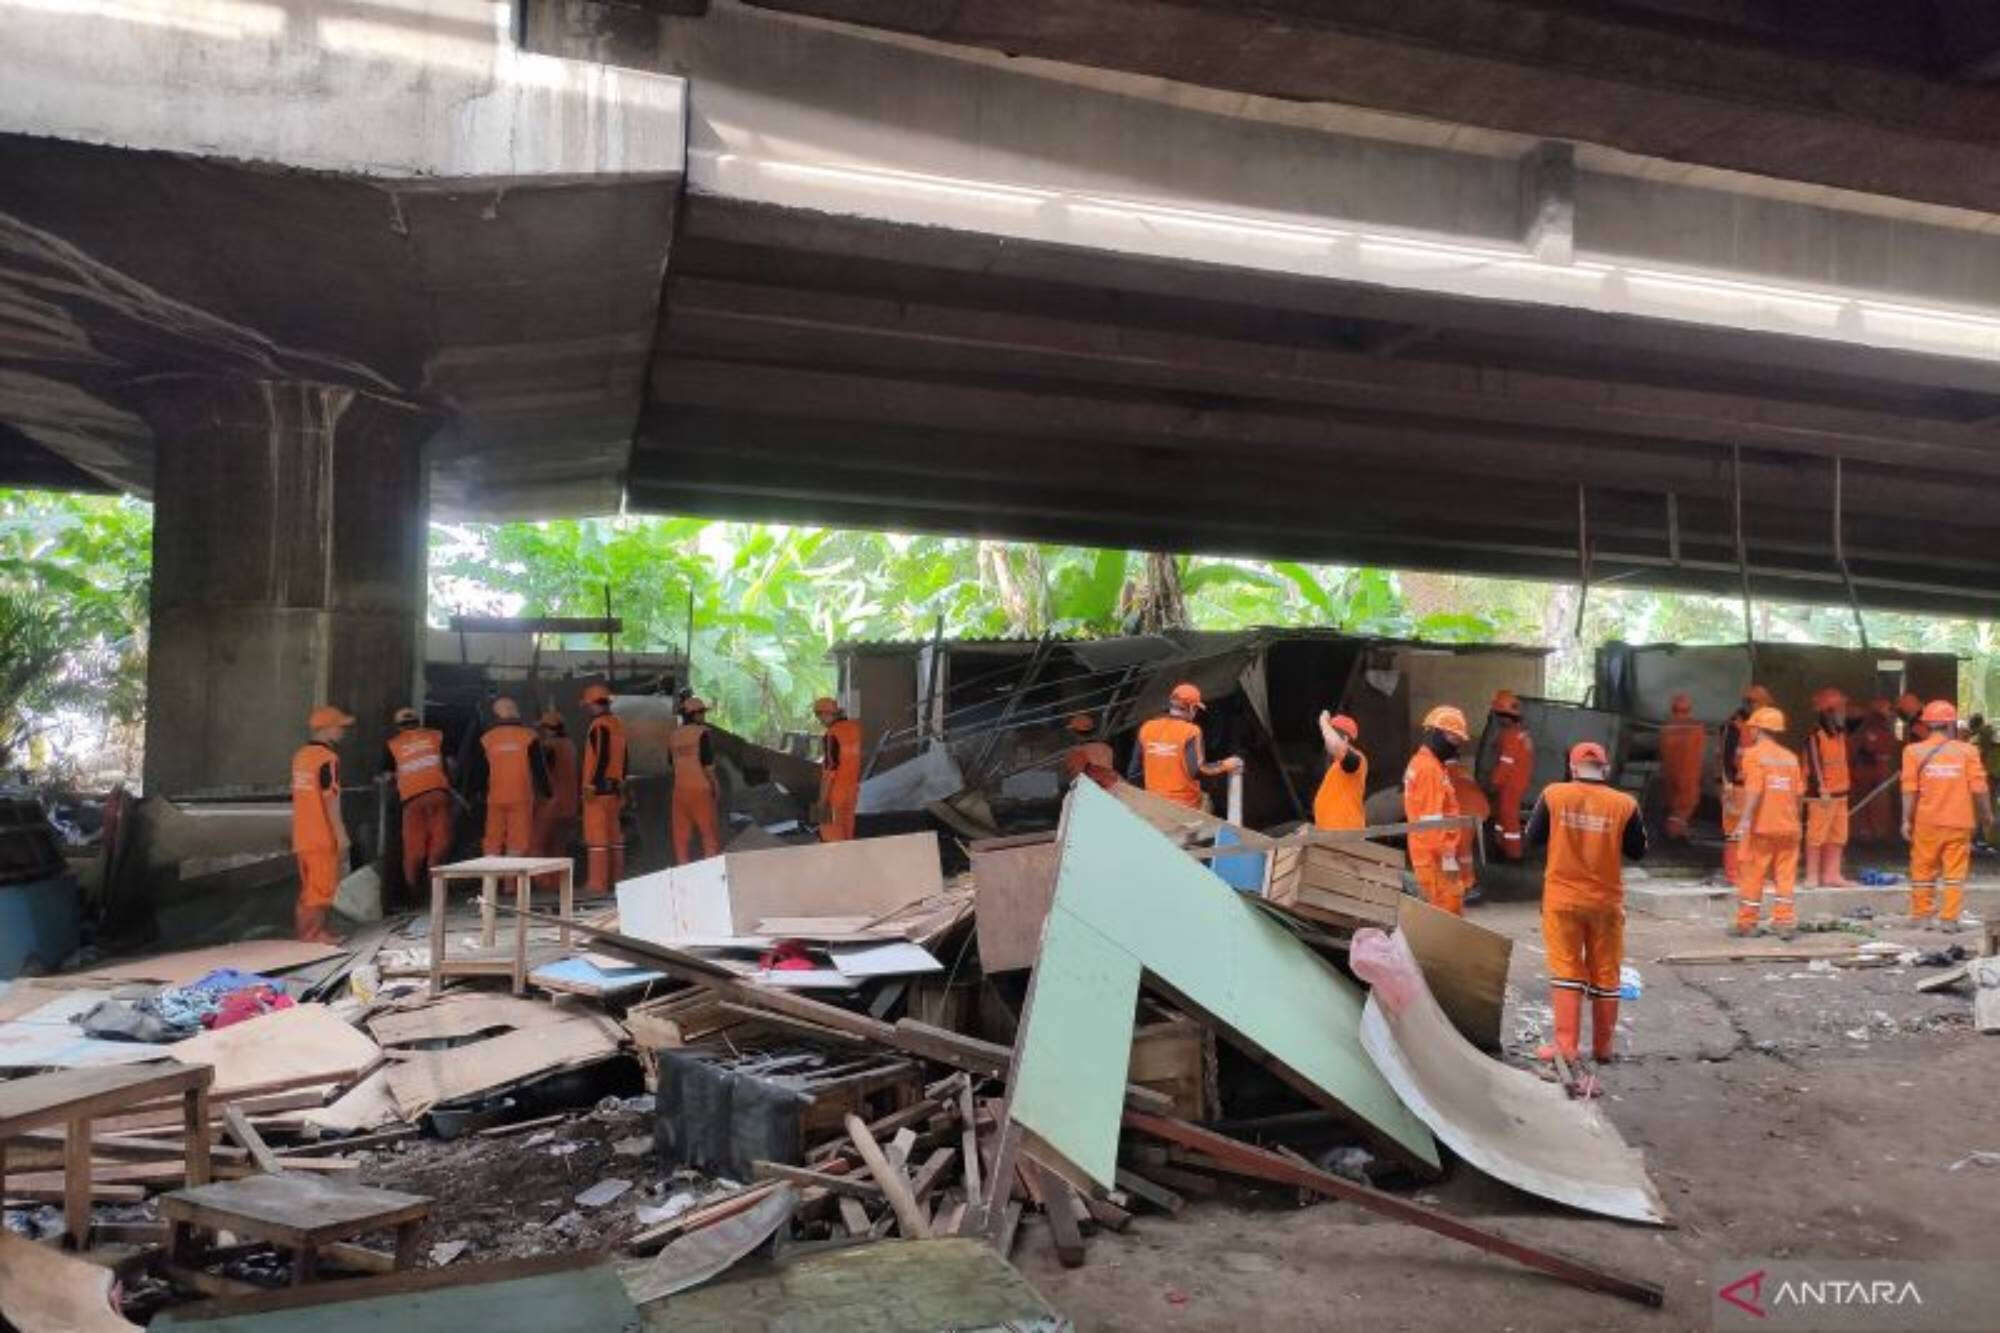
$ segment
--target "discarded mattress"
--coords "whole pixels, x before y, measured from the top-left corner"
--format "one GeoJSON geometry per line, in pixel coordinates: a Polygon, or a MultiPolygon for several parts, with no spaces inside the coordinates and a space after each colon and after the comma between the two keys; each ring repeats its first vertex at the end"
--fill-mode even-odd
{"type": "Polygon", "coordinates": [[[1421,1168],[1438,1168],[1436,1146],[1424,1123],[1405,1107],[1362,1049],[1358,1033],[1363,1001],[1360,989],[1252,903],[1093,783],[1075,785],[1065,808],[1060,862],[1009,1091],[1012,1117],[1079,1170],[1106,1187],[1113,1185],[1136,998],[1143,973],[1170,988],[1183,1007],[1205,1014],[1227,1036],[1260,1052],[1281,1076],[1325,1106],[1342,1110],[1370,1130],[1381,1148],[1421,1168]]]}
{"type": "Polygon", "coordinates": [[[1525,1192],[1587,1211],[1634,1221],[1661,1224],[1667,1221],[1667,1209],[1645,1170],[1642,1153],[1627,1146],[1596,1104],[1572,1099],[1557,1085],[1483,1055],[1459,1032],[1436,1001],[1400,932],[1392,936],[1368,928],[1356,934],[1350,954],[1354,970],[1373,986],[1360,1027],[1361,1044],[1401,1100],[1451,1149],[1478,1169],[1525,1192]]]}

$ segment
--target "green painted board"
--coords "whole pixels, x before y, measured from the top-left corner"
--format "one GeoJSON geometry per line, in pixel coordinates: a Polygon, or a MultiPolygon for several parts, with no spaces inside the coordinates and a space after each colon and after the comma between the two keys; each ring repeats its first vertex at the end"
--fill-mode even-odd
{"type": "Polygon", "coordinates": [[[1066,1333],[1070,1326],[1021,1275],[984,1242],[963,1237],[917,1241],[881,1241],[758,1269],[677,1294],[644,1307],[646,1328],[662,1333],[873,1333],[1066,1333]]]}
{"type": "Polygon", "coordinates": [[[1428,1128],[1402,1103],[1360,1045],[1364,993],[1278,924],[1094,784],[1077,784],[1066,809],[1057,882],[1009,1096],[1013,1117],[1107,1189],[1114,1184],[1119,1116],[1133,1023],[1132,986],[1142,970],[1213,1020],[1228,1036],[1263,1052],[1302,1085],[1371,1126],[1415,1161],[1436,1168],[1438,1152],[1428,1128]]]}

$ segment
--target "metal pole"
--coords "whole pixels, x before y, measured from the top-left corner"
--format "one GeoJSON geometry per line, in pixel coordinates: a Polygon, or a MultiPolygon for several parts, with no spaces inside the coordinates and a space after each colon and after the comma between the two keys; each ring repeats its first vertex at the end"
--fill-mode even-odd
{"type": "Polygon", "coordinates": [[[612,597],[610,583],[603,584],[604,615],[606,624],[607,652],[606,687],[615,691],[615,632],[611,627],[612,615],[612,597]]]}
{"type": "Polygon", "coordinates": [[[1573,633],[1573,637],[1580,640],[1583,627],[1588,595],[1590,589],[1591,559],[1588,531],[1587,506],[1587,490],[1580,482],[1577,488],[1578,516],[1578,545],[1580,584],[1580,591],[1573,633]]]}
{"type": "Polygon", "coordinates": [[[1870,649],[1868,636],[1854,583],[1844,551],[1843,518],[1843,459],[1837,455],[1833,458],[1834,480],[1832,527],[1833,548],[1855,622],[1861,646],[1864,652],[1870,649]]]}
{"type": "Polygon", "coordinates": [[[1732,444],[1732,510],[1734,541],[1741,586],[1745,632],[1745,644],[1752,680],[1757,676],[1757,657],[1752,615],[1752,604],[1746,543],[1743,524],[1742,501],[1741,449],[1739,444],[1732,444]]]}
{"type": "Polygon", "coordinates": [[[683,671],[686,677],[682,684],[692,689],[692,645],[695,615],[695,588],[691,577],[688,591],[683,671]]]}

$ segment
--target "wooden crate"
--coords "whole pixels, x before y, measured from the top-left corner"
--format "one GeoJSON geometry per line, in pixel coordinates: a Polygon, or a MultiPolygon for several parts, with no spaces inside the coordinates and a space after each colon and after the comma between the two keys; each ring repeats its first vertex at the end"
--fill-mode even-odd
{"type": "Polygon", "coordinates": [[[1134,1032],[1128,1068],[1127,1081],[1173,1098],[1173,1116],[1198,1121],[1214,1119],[1219,1113],[1214,1029],[1195,1019],[1170,1012],[1158,1021],[1139,1023],[1134,1032]]]}
{"type": "Polygon", "coordinates": [[[1269,902],[1304,919],[1347,929],[1371,926],[1394,929],[1402,890],[1402,855],[1397,851],[1361,840],[1335,844],[1283,845],[1273,850],[1271,870],[1264,896],[1269,902]]]}

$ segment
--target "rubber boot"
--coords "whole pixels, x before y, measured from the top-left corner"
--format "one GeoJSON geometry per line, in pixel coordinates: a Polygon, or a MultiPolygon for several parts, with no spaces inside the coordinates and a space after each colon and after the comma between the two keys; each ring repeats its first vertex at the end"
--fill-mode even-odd
{"type": "Polygon", "coordinates": [[[1593,1060],[1600,1064],[1615,1060],[1614,1042],[1620,1002],[1618,998],[1597,996],[1591,999],[1593,1052],[1593,1060]]]}
{"type": "Polygon", "coordinates": [[[1851,882],[1844,878],[1842,863],[1844,848],[1843,844],[1829,844],[1824,847],[1822,852],[1824,863],[1821,873],[1821,883],[1823,887],[1838,888],[1852,887],[1851,882]]]}
{"type": "Polygon", "coordinates": [[[1539,1060],[1552,1061],[1558,1049],[1566,1061],[1573,1065],[1578,1058],[1579,1043],[1584,995],[1582,991],[1566,987],[1559,987],[1551,989],[1551,1004],[1554,1026],[1554,1042],[1538,1048],[1536,1055],[1539,1060]]]}

